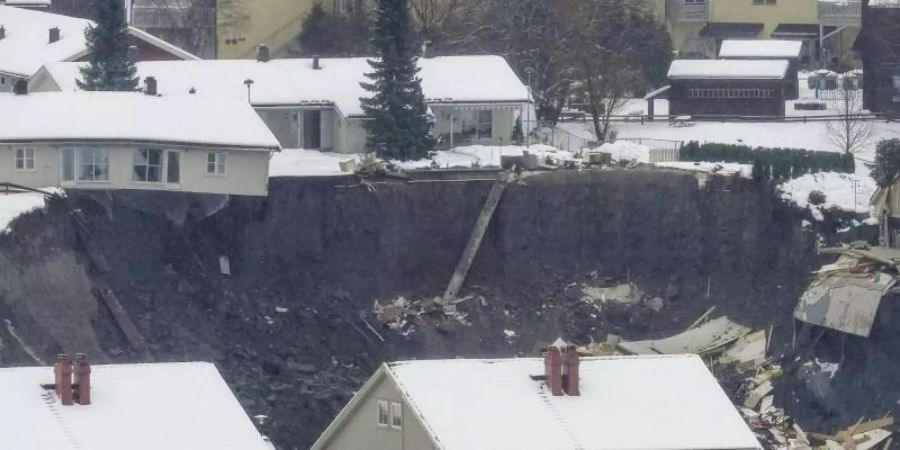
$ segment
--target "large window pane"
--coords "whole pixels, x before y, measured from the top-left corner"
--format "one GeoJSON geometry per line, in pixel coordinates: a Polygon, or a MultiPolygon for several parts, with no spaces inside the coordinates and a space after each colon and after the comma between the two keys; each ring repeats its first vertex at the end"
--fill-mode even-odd
{"type": "Polygon", "coordinates": [[[80,181],[109,181],[109,161],[108,150],[103,148],[80,148],[77,153],[78,167],[77,179],[80,181]]]}
{"type": "Polygon", "coordinates": [[[163,150],[157,149],[140,149],[135,151],[134,155],[133,174],[133,180],[139,182],[162,182],[162,156],[163,150]]]}
{"type": "Polygon", "coordinates": [[[63,149],[62,173],[62,177],[63,181],[75,181],[75,153],[73,149],[63,149]]]}

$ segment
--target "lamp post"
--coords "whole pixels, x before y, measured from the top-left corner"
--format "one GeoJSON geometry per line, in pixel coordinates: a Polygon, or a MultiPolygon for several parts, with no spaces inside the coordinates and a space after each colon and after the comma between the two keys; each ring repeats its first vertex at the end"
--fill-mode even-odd
{"type": "Polygon", "coordinates": [[[527,117],[526,123],[524,128],[526,143],[526,148],[530,148],[531,118],[531,109],[533,105],[532,92],[531,81],[531,77],[535,70],[529,66],[525,71],[527,75],[528,104],[526,105],[527,111],[526,113],[527,117]]]}
{"type": "Polygon", "coordinates": [[[254,81],[253,80],[248,78],[243,82],[247,87],[247,93],[248,103],[251,103],[251,96],[250,91],[251,87],[254,83],[254,81]]]}

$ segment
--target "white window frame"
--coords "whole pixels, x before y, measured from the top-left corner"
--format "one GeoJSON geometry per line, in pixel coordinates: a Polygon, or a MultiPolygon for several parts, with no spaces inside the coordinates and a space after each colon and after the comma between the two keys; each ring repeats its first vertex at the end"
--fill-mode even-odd
{"type": "Polygon", "coordinates": [[[34,147],[16,147],[14,150],[14,170],[21,172],[31,172],[36,170],[36,156],[34,147]],[[19,166],[21,161],[21,167],[19,166]]]}
{"type": "Polygon", "coordinates": [[[96,146],[84,146],[80,147],[68,147],[63,149],[61,153],[60,176],[63,183],[71,185],[82,184],[98,184],[111,182],[110,161],[110,153],[108,148],[96,146]],[[103,166],[97,163],[105,158],[105,178],[82,179],[82,166],[103,166]],[[72,179],[65,179],[66,165],[66,154],[71,152],[72,158],[72,179]],[[84,161],[89,151],[91,158],[90,164],[85,164],[84,161]]]}
{"type": "Polygon", "coordinates": [[[134,148],[132,156],[132,183],[139,184],[145,184],[160,185],[165,183],[166,173],[165,174],[167,151],[157,148],[134,148]],[[159,164],[150,164],[150,152],[159,152],[159,164]],[[147,157],[147,162],[144,164],[138,164],[137,158],[140,152],[148,152],[147,157]],[[149,180],[150,170],[153,167],[158,167],[158,180],[149,180]],[[136,171],[138,166],[143,167],[144,180],[138,179],[136,171]]]}
{"type": "Polygon", "coordinates": [[[215,176],[222,177],[227,176],[228,170],[227,171],[228,154],[225,152],[219,152],[211,151],[207,153],[206,166],[205,172],[207,176],[215,176]],[[210,161],[210,156],[214,155],[214,161],[210,161]],[[210,171],[211,165],[212,164],[213,171],[210,171]]]}
{"type": "Polygon", "coordinates": [[[376,407],[376,423],[379,428],[386,428],[390,425],[391,421],[390,413],[389,402],[385,400],[377,400],[376,407]],[[381,419],[384,418],[384,421],[381,419]]]}
{"type": "Polygon", "coordinates": [[[402,403],[398,402],[391,402],[390,407],[390,425],[392,429],[399,430],[403,429],[403,410],[402,403]]]}

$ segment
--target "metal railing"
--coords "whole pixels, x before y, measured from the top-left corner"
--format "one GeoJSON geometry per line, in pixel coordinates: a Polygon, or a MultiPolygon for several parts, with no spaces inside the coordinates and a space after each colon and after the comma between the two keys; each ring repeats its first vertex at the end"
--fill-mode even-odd
{"type": "Polygon", "coordinates": [[[820,23],[827,26],[860,26],[862,13],[862,2],[859,0],[846,0],[841,2],[837,2],[824,0],[818,0],[818,15],[820,23]]]}
{"type": "Polygon", "coordinates": [[[173,28],[183,28],[187,26],[209,26],[216,23],[216,12],[214,8],[191,7],[147,6],[135,6],[132,11],[132,24],[140,28],[160,29],[173,28]]]}
{"type": "Polygon", "coordinates": [[[668,6],[668,19],[675,22],[707,22],[709,18],[709,0],[699,3],[687,3],[683,0],[667,0],[668,6]]]}

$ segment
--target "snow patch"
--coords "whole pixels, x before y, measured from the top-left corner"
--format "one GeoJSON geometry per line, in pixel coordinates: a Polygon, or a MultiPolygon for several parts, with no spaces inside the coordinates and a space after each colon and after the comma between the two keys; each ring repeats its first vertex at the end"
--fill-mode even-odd
{"type": "Polygon", "coordinates": [[[605,153],[610,153],[613,161],[634,161],[644,163],[650,163],[650,151],[649,147],[628,141],[624,141],[620,140],[612,143],[605,143],[599,147],[599,151],[605,153]]]}
{"type": "MultiPolygon", "coordinates": [[[[31,212],[37,210],[45,208],[46,204],[46,198],[43,194],[32,192],[8,194],[0,194],[0,235],[8,233],[11,223],[20,216],[31,212]]],[[[45,188],[43,190],[49,193],[60,193],[62,189],[54,188],[45,188]]]]}

